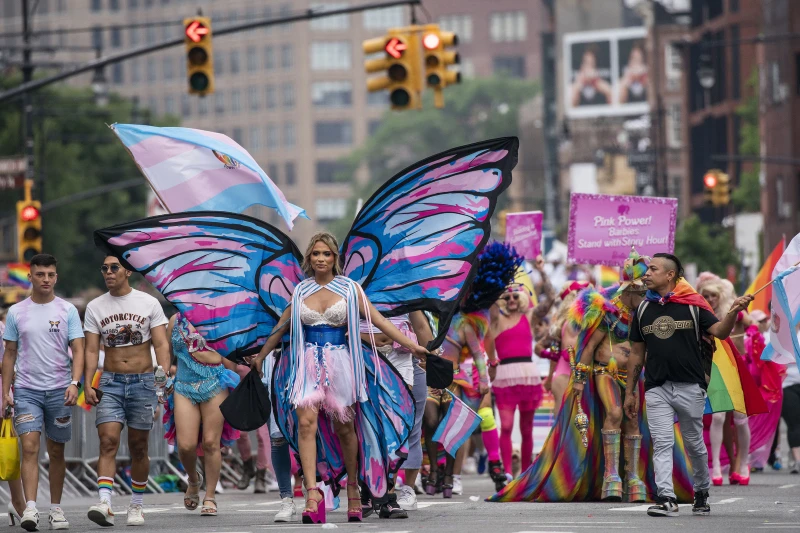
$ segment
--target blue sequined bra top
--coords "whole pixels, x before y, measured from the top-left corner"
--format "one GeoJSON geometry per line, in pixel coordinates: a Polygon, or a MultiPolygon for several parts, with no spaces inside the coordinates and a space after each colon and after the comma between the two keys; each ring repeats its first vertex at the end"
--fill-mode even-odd
{"type": "Polygon", "coordinates": [[[177,358],[177,373],[175,381],[175,392],[189,399],[195,404],[208,401],[222,391],[221,378],[226,368],[220,363],[211,365],[200,362],[192,354],[192,352],[206,350],[205,340],[198,333],[192,333],[185,318],[179,314],[176,319],[171,338],[173,352],[177,358]]]}

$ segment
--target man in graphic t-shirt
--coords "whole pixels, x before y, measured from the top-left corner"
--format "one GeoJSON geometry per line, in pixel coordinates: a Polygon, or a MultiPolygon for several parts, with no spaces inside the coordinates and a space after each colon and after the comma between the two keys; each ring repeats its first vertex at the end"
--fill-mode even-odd
{"type": "Polygon", "coordinates": [[[158,365],[167,371],[170,367],[169,345],[166,330],[167,319],[157,299],[143,292],[133,289],[129,283],[130,271],[126,270],[115,256],[106,256],[101,269],[108,292],[90,302],[87,307],[84,326],[87,339],[85,382],[91,383],[98,364],[101,339],[105,350],[104,367],[99,389],[102,393],[101,399],[92,387],[87,387],[85,397],[88,404],[97,406],[96,422],[100,443],[100,455],[97,468],[100,503],[89,508],[88,518],[101,526],[114,526],[114,520],[111,501],[116,463],[115,459],[123,426],[128,424],[128,443],[131,459],[131,480],[133,492],[127,514],[127,525],[142,525],[144,521],[142,507],[149,471],[148,440],[158,402],[151,350],[151,343],[155,352],[158,365]]]}
{"type": "Polygon", "coordinates": [[[80,379],[84,364],[84,338],[77,309],[72,304],[55,296],[54,289],[57,279],[57,261],[52,255],[40,254],[31,258],[29,278],[32,288],[32,295],[9,309],[3,338],[5,342],[5,354],[3,360],[3,413],[6,406],[13,406],[15,427],[22,444],[22,480],[26,503],[20,525],[29,532],[38,529],[39,517],[36,505],[38,488],[40,435],[44,430],[50,460],[49,477],[51,504],[49,516],[50,528],[58,530],[68,529],[69,525],[60,506],[65,474],[64,449],[72,434],[72,407],[76,403],[80,389],[80,379]],[[10,395],[15,365],[14,398],[10,395]]]}
{"type": "Polygon", "coordinates": [[[708,454],[703,438],[703,414],[705,409],[707,384],[701,344],[700,334],[709,334],[720,339],[727,339],[735,324],[738,311],[745,309],[753,298],[749,295],[738,298],[722,322],[718,321],[707,302],[683,279],[683,270],[677,257],[671,254],[655,254],[643,279],[649,290],[634,316],[630,328],[631,353],[628,362],[628,381],[624,410],[629,417],[635,417],[638,403],[634,396],[634,391],[643,367],[645,372],[645,401],[649,427],[653,441],[653,454],[658,503],[648,509],[649,516],[678,516],[678,508],[672,480],[673,474],[674,418],[677,413],[687,455],[692,463],[694,492],[693,514],[709,515],[708,493],[711,483],[708,466],[708,454]]]}

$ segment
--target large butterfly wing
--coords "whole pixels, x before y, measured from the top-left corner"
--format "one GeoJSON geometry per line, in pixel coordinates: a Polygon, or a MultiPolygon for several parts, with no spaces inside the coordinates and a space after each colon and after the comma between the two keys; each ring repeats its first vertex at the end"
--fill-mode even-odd
{"type": "Polygon", "coordinates": [[[477,255],[490,237],[490,219],[496,207],[498,197],[511,183],[511,171],[516,164],[519,141],[515,138],[500,138],[457,148],[432,156],[406,169],[388,181],[364,204],[342,246],[345,263],[345,275],[361,283],[367,295],[380,312],[390,317],[417,310],[425,310],[434,313],[440,321],[439,334],[431,347],[441,344],[460,300],[470,284],[477,255]]]}
{"type": "Polygon", "coordinates": [[[126,268],[139,272],[165,296],[194,325],[211,347],[227,358],[237,361],[258,351],[276,324],[282,312],[290,303],[294,288],[303,278],[300,253],[289,238],[271,225],[244,215],[214,212],[199,212],[163,215],[95,231],[95,242],[100,248],[117,257],[126,268]]]}

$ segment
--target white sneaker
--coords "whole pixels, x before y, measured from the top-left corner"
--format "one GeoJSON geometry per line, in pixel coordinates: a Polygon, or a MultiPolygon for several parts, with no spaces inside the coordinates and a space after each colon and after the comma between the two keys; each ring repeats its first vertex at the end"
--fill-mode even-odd
{"type": "Polygon", "coordinates": [[[297,513],[293,498],[287,497],[281,500],[280,508],[275,517],[274,522],[293,522],[297,521],[297,513]]]}
{"type": "Polygon", "coordinates": [[[39,514],[36,508],[26,507],[22,515],[21,519],[20,524],[22,528],[28,531],[37,531],[39,522],[39,514]]]}
{"type": "Polygon", "coordinates": [[[418,474],[415,481],[414,490],[416,494],[424,494],[424,490],[422,482],[422,475],[418,474]]]}
{"type": "Polygon", "coordinates": [[[462,483],[461,476],[453,476],[453,494],[456,495],[462,495],[463,493],[463,488],[462,483]]]}
{"type": "Polygon", "coordinates": [[[139,526],[144,525],[145,522],[143,513],[143,509],[141,505],[137,505],[131,504],[127,511],[127,526],[139,526]]]}
{"type": "Polygon", "coordinates": [[[106,527],[114,525],[114,514],[110,506],[107,502],[102,501],[98,504],[91,506],[88,512],[88,518],[93,522],[101,526],[106,527]]]}
{"type": "Polygon", "coordinates": [[[69,529],[69,523],[65,517],[63,510],[59,507],[54,509],[50,509],[49,516],[50,529],[55,530],[65,530],[69,529]]]}
{"type": "Polygon", "coordinates": [[[473,475],[477,474],[477,460],[471,456],[466,458],[463,464],[462,469],[462,474],[469,475],[473,475]]]}
{"type": "Polygon", "coordinates": [[[397,503],[404,511],[414,511],[418,509],[416,495],[413,489],[407,485],[403,485],[397,489],[397,503]]]}

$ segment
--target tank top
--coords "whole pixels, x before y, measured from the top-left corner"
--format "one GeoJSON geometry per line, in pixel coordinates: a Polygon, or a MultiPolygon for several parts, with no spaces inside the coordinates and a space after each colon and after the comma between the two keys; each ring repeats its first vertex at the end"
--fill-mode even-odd
{"type": "Polygon", "coordinates": [[[495,341],[495,345],[498,358],[501,362],[508,359],[518,359],[525,358],[529,361],[532,361],[533,349],[533,337],[529,322],[526,315],[522,315],[517,324],[499,334],[495,341]]]}

